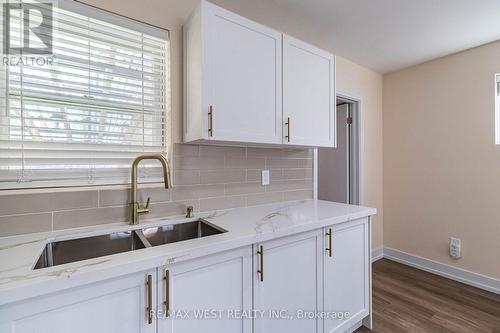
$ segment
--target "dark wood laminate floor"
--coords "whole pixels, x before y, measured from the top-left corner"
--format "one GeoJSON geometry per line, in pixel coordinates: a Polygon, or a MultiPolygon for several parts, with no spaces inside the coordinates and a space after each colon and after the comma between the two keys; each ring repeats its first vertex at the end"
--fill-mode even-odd
{"type": "Polygon", "coordinates": [[[374,331],[364,328],[360,328],[355,332],[362,333],[370,332],[383,333],[404,333],[408,332],[429,333],[500,333],[500,296],[492,293],[391,261],[384,259],[374,262],[373,271],[373,297],[374,331]]]}

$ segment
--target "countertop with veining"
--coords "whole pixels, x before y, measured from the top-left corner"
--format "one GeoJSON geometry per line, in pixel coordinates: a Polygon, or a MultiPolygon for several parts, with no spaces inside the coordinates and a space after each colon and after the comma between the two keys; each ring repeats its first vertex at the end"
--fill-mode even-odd
{"type": "Polygon", "coordinates": [[[144,219],[138,226],[131,226],[123,223],[102,225],[93,227],[15,236],[0,238],[0,306],[5,304],[102,280],[142,271],[244,246],[276,238],[316,229],[326,226],[358,219],[376,214],[377,209],[317,200],[301,200],[196,214],[195,218],[171,217],[148,220],[144,219]],[[186,222],[202,218],[227,230],[228,232],[203,238],[199,238],[85,260],[41,269],[33,270],[34,265],[48,242],[99,235],[114,232],[186,222]]]}

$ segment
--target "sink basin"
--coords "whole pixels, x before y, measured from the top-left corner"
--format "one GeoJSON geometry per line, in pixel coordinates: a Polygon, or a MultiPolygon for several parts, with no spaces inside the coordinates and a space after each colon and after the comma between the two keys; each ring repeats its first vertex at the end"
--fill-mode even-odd
{"type": "Polygon", "coordinates": [[[91,237],[52,242],[47,244],[36,264],[34,269],[37,269],[54,266],[77,261],[115,254],[145,248],[146,246],[141,240],[137,233],[133,231],[126,231],[91,237]]]}
{"type": "Polygon", "coordinates": [[[142,230],[145,238],[152,246],[156,246],[176,242],[219,234],[227,231],[209,222],[202,219],[199,219],[195,221],[177,224],[164,225],[164,226],[148,228],[142,230]]]}
{"type": "Polygon", "coordinates": [[[47,244],[34,267],[34,269],[39,269],[94,258],[126,252],[144,248],[154,246],[213,235],[223,233],[227,231],[202,219],[199,219],[195,221],[148,228],[141,230],[133,230],[83,238],[52,242],[47,244]]]}

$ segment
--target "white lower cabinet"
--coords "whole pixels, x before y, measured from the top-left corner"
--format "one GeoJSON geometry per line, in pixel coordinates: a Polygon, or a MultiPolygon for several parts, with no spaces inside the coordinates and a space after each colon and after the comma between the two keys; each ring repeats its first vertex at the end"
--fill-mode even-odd
{"type": "Polygon", "coordinates": [[[324,312],[329,313],[337,313],[338,315],[324,321],[324,333],[345,332],[368,315],[370,311],[370,270],[369,227],[368,218],[325,228],[326,242],[326,250],[324,260],[324,312]]]}
{"type": "Polygon", "coordinates": [[[320,311],[322,304],[322,252],[323,236],[321,229],[254,245],[254,308],[257,313],[262,313],[264,317],[254,320],[254,333],[263,333],[285,332],[289,333],[320,332],[322,325],[321,321],[313,319],[298,319],[296,315],[303,311],[310,311],[315,312],[320,311]]]}
{"type": "Polygon", "coordinates": [[[150,300],[153,309],[155,305],[154,288],[156,281],[156,268],[154,270],[138,273],[123,277],[93,284],[74,288],[68,291],[59,292],[48,296],[41,297],[0,308],[0,332],[5,333],[90,333],[108,333],[112,332],[127,333],[151,333],[156,332],[156,324],[153,319],[150,324],[147,308],[150,300]],[[151,299],[148,299],[148,276],[151,276],[151,299]]]}
{"type": "Polygon", "coordinates": [[[191,333],[195,332],[212,333],[250,333],[252,329],[252,319],[244,316],[252,311],[252,246],[247,247],[201,258],[183,263],[175,264],[158,270],[160,277],[164,281],[159,288],[159,301],[163,306],[163,312],[169,310],[169,316],[163,319],[159,318],[159,333],[191,333]]]}
{"type": "Polygon", "coordinates": [[[315,333],[352,332],[362,321],[370,326],[371,273],[370,264],[370,230],[369,217],[328,227],[272,240],[184,262],[170,264],[166,266],[67,290],[0,307],[0,333],[115,333],[191,333],[195,332],[212,333],[315,333]]]}

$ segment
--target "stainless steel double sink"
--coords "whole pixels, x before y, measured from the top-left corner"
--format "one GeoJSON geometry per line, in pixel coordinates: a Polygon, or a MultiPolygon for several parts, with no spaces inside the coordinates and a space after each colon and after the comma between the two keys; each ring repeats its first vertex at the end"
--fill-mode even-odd
{"type": "Polygon", "coordinates": [[[47,244],[34,267],[34,269],[39,269],[94,258],[141,249],[149,247],[172,243],[186,240],[200,238],[223,233],[227,231],[203,219],[199,219],[194,221],[182,223],[165,225],[157,227],[150,227],[143,229],[125,231],[83,238],[51,242],[47,244]]]}

